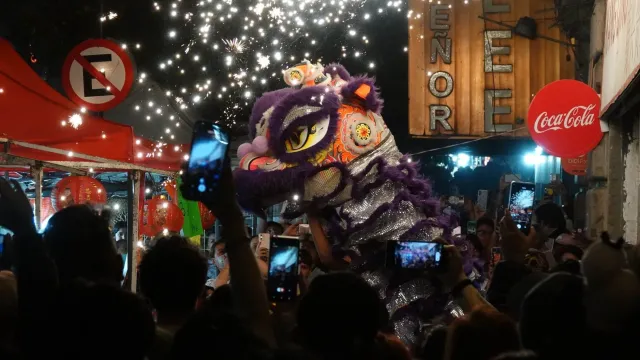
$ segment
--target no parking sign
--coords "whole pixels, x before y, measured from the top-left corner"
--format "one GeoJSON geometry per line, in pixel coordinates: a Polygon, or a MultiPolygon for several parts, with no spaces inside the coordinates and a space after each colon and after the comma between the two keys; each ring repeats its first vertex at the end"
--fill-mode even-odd
{"type": "Polygon", "coordinates": [[[117,43],[102,39],[91,39],[81,43],[71,50],[64,63],[62,73],[63,87],[69,98],[75,103],[93,111],[105,111],[114,107],[125,99],[133,84],[134,76],[134,70],[131,60],[125,51],[117,43]]]}

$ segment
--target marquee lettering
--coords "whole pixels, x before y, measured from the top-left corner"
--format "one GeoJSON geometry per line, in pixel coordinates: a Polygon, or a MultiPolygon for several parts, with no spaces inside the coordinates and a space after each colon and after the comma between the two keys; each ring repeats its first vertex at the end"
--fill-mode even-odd
{"type": "MultiPolygon", "coordinates": [[[[496,106],[495,99],[512,97],[512,91],[509,89],[489,89],[485,89],[484,104],[484,131],[488,133],[496,133],[509,131],[513,130],[513,124],[495,124],[495,115],[502,115],[511,114],[512,111],[511,106],[496,106]]],[[[503,55],[509,55],[511,50],[509,46],[493,46],[493,40],[504,39],[512,39],[512,32],[509,30],[486,30],[484,34],[484,69],[485,73],[513,73],[513,64],[494,64],[494,56],[503,55]]],[[[510,13],[510,6],[507,4],[494,4],[492,0],[483,0],[485,13],[510,13]]]]}
{"type": "MultiPolygon", "coordinates": [[[[449,36],[450,24],[450,10],[449,5],[439,4],[432,4],[430,7],[430,30],[434,32],[431,41],[430,64],[436,64],[439,56],[444,64],[451,64],[452,58],[452,40],[449,36]]],[[[445,98],[451,95],[453,88],[453,77],[448,73],[441,70],[430,75],[429,82],[429,90],[434,97],[441,98],[445,98]],[[439,89],[437,85],[439,79],[443,79],[445,83],[444,89],[439,89]]],[[[430,130],[435,131],[438,123],[447,131],[454,130],[448,120],[451,116],[452,112],[448,105],[430,105],[429,120],[430,118],[430,130]]]]}

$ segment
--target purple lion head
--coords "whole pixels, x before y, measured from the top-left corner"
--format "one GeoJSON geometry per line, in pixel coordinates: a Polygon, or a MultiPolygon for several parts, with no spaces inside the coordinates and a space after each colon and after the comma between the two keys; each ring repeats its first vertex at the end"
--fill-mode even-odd
{"type": "Polygon", "coordinates": [[[380,114],[382,102],[373,79],[365,77],[352,77],[340,64],[332,64],[326,67],[305,62],[285,72],[289,83],[300,84],[294,88],[286,88],[264,94],[255,103],[250,117],[249,128],[251,143],[241,145],[237,152],[241,163],[235,172],[241,205],[248,210],[273,205],[273,201],[281,201],[294,193],[305,191],[306,200],[327,195],[314,193],[305,183],[321,181],[319,175],[327,184],[330,177],[340,176],[344,174],[343,170],[334,171],[328,168],[340,168],[376,148],[390,134],[380,114]],[[304,78],[306,73],[314,78],[304,78]],[[261,203],[256,205],[259,198],[261,203]]]}

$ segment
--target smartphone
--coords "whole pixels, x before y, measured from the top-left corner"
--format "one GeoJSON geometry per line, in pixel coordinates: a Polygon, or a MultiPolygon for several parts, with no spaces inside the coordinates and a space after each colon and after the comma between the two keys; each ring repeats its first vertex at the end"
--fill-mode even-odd
{"type": "Polygon", "coordinates": [[[186,194],[182,194],[185,199],[197,201],[205,198],[216,189],[223,172],[228,151],[229,143],[229,137],[226,131],[219,126],[210,122],[199,121],[194,126],[193,138],[189,157],[187,170],[182,177],[186,194]]]}
{"type": "Polygon", "coordinates": [[[467,223],[467,227],[466,234],[476,234],[476,230],[477,226],[476,221],[468,221],[467,223]]]}
{"type": "Polygon", "coordinates": [[[443,262],[443,245],[439,243],[423,241],[387,241],[387,266],[397,268],[419,270],[437,270],[441,269],[443,262]]]}
{"type": "MultiPolygon", "coordinates": [[[[268,233],[260,233],[258,236],[258,241],[255,250],[255,257],[260,258],[261,251],[262,249],[266,249],[268,254],[268,251],[270,247],[270,234],[268,233]]],[[[262,260],[267,261],[267,258],[262,260]]]]}
{"type": "Polygon", "coordinates": [[[502,261],[502,255],[501,248],[499,247],[493,247],[491,251],[491,264],[492,268],[496,266],[495,265],[501,261],[502,261]]]}
{"type": "Polygon", "coordinates": [[[519,230],[526,234],[528,234],[530,228],[535,196],[535,183],[515,182],[516,181],[510,183],[508,202],[508,208],[512,218],[519,230]]]}
{"type": "Polygon", "coordinates": [[[276,236],[270,236],[269,265],[267,284],[267,288],[268,296],[271,301],[291,301],[296,297],[298,288],[298,272],[300,245],[300,241],[296,238],[276,236]]]}
{"type": "Polygon", "coordinates": [[[479,190],[477,196],[476,204],[481,211],[486,211],[487,209],[488,203],[489,191],[487,190],[479,190]]]}

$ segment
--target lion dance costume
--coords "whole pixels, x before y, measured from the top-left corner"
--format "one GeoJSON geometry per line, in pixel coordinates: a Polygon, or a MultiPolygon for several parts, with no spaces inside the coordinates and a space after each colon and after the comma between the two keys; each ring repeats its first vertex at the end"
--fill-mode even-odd
{"type": "Polygon", "coordinates": [[[401,154],[381,115],[382,101],[372,78],[351,76],[342,65],[333,64],[326,67],[305,62],[284,72],[285,81],[290,87],[267,93],[257,100],[252,111],[249,126],[252,143],[242,144],[237,151],[241,163],[234,173],[240,204],[245,210],[262,213],[264,208],[290,199],[296,194],[301,212],[320,214],[329,239],[338,247],[347,248],[357,254],[350,267],[376,288],[388,309],[397,334],[407,343],[416,344],[422,325],[441,314],[449,298],[434,295],[437,291],[425,277],[405,276],[385,267],[385,242],[392,240],[430,240],[440,236],[447,236],[448,218],[439,214],[439,202],[433,199],[430,185],[418,175],[416,164],[401,154]]]}

